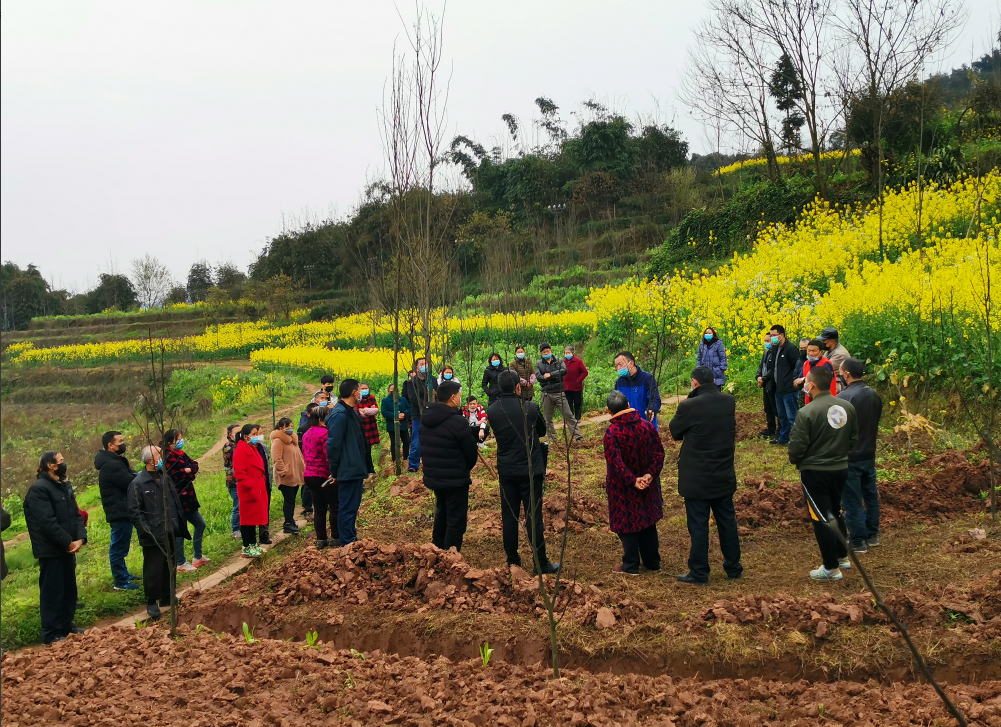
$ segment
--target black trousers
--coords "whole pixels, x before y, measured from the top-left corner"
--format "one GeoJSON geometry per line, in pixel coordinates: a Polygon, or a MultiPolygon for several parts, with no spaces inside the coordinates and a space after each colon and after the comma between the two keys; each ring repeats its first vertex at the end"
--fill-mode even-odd
{"type": "Polygon", "coordinates": [[[310,490],[314,507],[313,516],[315,535],[317,540],[328,540],[327,523],[329,519],[330,540],[339,541],[337,520],[339,505],[338,489],[337,485],[321,487],[326,478],[321,477],[307,476],[305,479],[307,488],[310,490]]]}
{"type": "Polygon", "coordinates": [[[637,573],[641,562],[649,570],[656,571],[660,569],[659,539],[656,525],[652,525],[640,531],[633,533],[622,533],[618,534],[623,546],[623,559],[622,566],[624,572],[637,573]]]}
{"type": "Polygon", "coordinates": [[[313,509],[313,506],[311,492],[308,487],[304,486],[301,489],[301,503],[304,511],[308,511],[313,509]]]}
{"type": "Polygon", "coordinates": [[[710,570],[708,557],[709,545],[709,517],[711,512],[716,522],[720,547],[724,558],[723,569],[730,578],[741,577],[743,570],[740,560],[740,546],[732,494],[728,496],[704,500],[685,497],[687,523],[691,541],[691,546],[688,564],[690,574],[700,580],[708,580],[710,570]]]}
{"type": "MultiPolygon", "coordinates": [[[[268,538],[269,540],[269,524],[258,526],[261,540],[268,538]]],[[[272,487],[270,483],[266,485],[268,504],[268,522],[270,522],[270,510],[272,495],[272,487]]]]}
{"type": "Polygon", "coordinates": [[[39,559],[39,576],[41,635],[44,643],[51,643],[54,638],[67,636],[74,627],[73,619],[77,602],[76,561],[75,554],[68,553],[57,557],[39,559]]]}
{"type": "MultiPolygon", "coordinates": [[[[806,470],[800,471],[802,483],[823,513],[829,517],[833,515],[842,534],[847,538],[848,533],[842,510],[842,492],[846,483],[848,470],[828,471],[806,470]]],[[[823,560],[824,567],[829,570],[839,568],[839,559],[848,557],[847,549],[827,525],[811,519],[815,535],[823,560]]]]}
{"type": "Polygon", "coordinates": [[[296,499],[299,487],[295,486],[279,485],[278,488],[283,497],[283,516],[285,525],[294,524],[295,518],[295,507],[296,499]]]}
{"type": "Polygon", "coordinates": [[[583,391],[565,391],[565,397],[576,420],[580,421],[582,412],[583,400],[583,391]]]}
{"type": "Polygon", "coordinates": [[[762,388],[763,394],[763,407],[766,419],[766,424],[769,434],[775,434],[777,430],[776,428],[777,420],[777,410],[775,398],[775,392],[774,387],[765,386],[762,388]]]}
{"type": "Polygon", "coordinates": [[[392,459],[395,462],[400,455],[401,451],[404,458],[408,458],[411,444],[411,439],[409,427],[406,423],[401,421],[400,426],[400,442],[398,443],[395,431],[393,427],[388,427],[388,433],[390,438],[392,459]]]}
{"type": "MultiPolygon", "coordinates": [[[[508,564],[522,565],[519,550],[519,538],[520,516],[523,508],[525,515],[526,529],[530,546],[537,551],[539,563],[544,566],[548,563],[546,551],[541,503],[543,493],[544,473],[539,473],[534,478],[534,494],[528,477],[519,478],[500,477],[500,486],[503,544],[508,564]]],[[[535,556],[533,552],[532,565],[535,566],[535,556]]]]}
{"type": "Polygon", "coordinates": [[[434,491],[436,503],[432,535],[432,543],[443,550],[447,550],[453,546],[460,551],[467,526],[469,486],[434,491]]]}
{"type": "Polygon", "coordinates": [[[159,602],[161,606],[169,606],[171,600],[170,569],[175,567],[175,538],[169,537],[165,547],[166,553],[157,545],[142,547],[143,555],[143,583],[144,593],[147,604],[151,604],[159,602]]]}

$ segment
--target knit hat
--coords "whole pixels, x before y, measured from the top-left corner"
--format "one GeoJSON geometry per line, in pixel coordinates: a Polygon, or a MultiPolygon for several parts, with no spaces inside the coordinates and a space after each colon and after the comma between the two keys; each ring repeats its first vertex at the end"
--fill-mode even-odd
{"type": "Polygon", "coordinates": [[[551,349],[551,345],[547,342],[543,342],[540,346],[540,353],[546,350],[547,349],[551,349]]]}

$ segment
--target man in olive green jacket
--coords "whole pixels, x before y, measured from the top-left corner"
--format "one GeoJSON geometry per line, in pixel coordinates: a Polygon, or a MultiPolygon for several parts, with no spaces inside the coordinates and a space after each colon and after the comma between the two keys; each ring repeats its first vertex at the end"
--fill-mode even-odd
{"type": "MultiPolygon", "coordinates": [[[[848,473],[848,453],[858,440],[859,430],[856,411],[849,402],[829,395],[833,372],[823,367],[812,368],[804,384],[804,391],[810,395],[812,402],[798,412],[790,437],[788,458],[800,471],[802,483],[821,510],[835,518],[842,534],[847,538],[847,528],[842,513],[841,499],[848,473]]],[[[843,577],[840,569],[850,567],[847,551],[843,543],[824,524],[814,521],[814,531],[823,559],[823,565],[809,573],[813,580],[836,581],[843,577]]]]}

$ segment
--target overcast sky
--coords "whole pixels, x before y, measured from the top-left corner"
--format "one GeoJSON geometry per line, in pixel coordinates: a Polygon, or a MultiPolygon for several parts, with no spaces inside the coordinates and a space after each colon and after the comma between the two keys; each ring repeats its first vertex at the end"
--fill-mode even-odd
{"type": "MultiPolygon", "coordinates": [[[[365,183],[379,173],[382,155],[376,115],[402,24],[396,4],[382,0],[360,2],[88,1],[10,0],[4,3],[0,39],[0,234],[3,261],[37,264],[55,286],[82,292],[104,271],[128,272],[130,260],[147,252],[157,255],[182,283],[193,261],[247,263],[286,219],[349,213],[365,183]]],[[[511,112],[530,122],[538,95],[552,97],[572,127],[579,102],[592,96],[634,118],[638,113],[681,128],[695,152],[706,149],[705,139],[675,95],[692,29],[703,11],[704,2],[543,0],[491,3],[455,0],[446,8],[445,55],[452,65],[447,135],[463,133],[490,147],[502,138],[501,114],[511,112]]],[[[969,0],[970,20],[943,66],[950,68],[986,51],[998,23],[998,0],[969,0]]],[[[415,6],[401,1],[399,11],[409,20],[415,6]]]]}

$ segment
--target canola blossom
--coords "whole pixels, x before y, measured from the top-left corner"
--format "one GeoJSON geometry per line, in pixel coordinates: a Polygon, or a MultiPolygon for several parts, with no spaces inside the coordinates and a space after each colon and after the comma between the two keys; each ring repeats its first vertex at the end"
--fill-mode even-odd
{"type": "MultiPolygon", "coordinates": [[[[762,167],[767,165],[767,159],[764,157],[756,157],[736,162],[718,169],[717,173],[721,175],[744,169],[758,167],[762,167]]],[[[802,154],[804,155],[786,156],[776,156],[777,163],[781,165],[796,162],[808,162],[813,160],[813,154],[802,154]]],[[[824,161],[842,158],[846,155],[844,151],[831,151],[821,153],[821,160],[824,161]]],[[[850,157],[856,157],[860,156],[860,150],[854,149],[846,154],[850,157]]]]}

